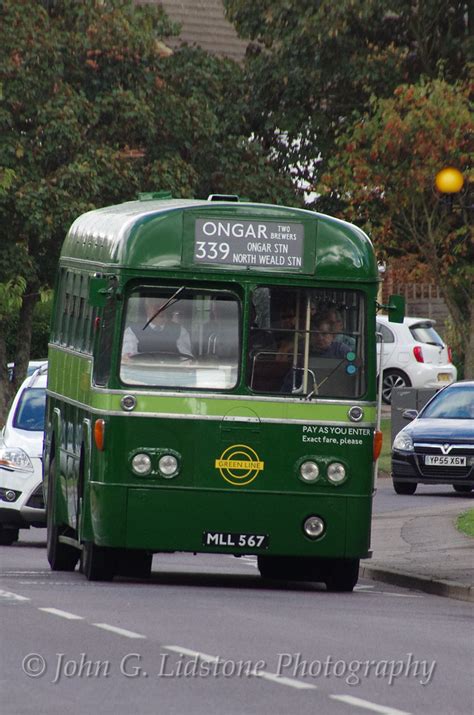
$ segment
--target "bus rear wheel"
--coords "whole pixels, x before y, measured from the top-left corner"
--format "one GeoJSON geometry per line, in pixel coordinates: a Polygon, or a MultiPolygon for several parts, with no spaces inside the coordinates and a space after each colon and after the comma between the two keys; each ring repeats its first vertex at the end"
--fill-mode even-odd
{"type": "Polygon", "coordinates": [[[308,581],[317,582],[324,582],[323,571],[323,560],[312,557],[305,557],[269,556],[263,555],[257,557],[258,568],[262,577],[279,580],[308,581]]]}
{"type": "Polygon", "coordinates": [[[61,534],[64,529],[55,523],[55,459],[53,458],[50,463],[48,485],[47,514],[47,558],[52,571],[74,571],[80,557],[79,550],[68,544],[62,543],[59,539],[61,534]]]}
{"type": "Polygon", "coordinates": [[[93,542],[84,542],[83,547],[81,569],[88,581],[111,581],[117,572],[117,555],[114,549],[105,547],[98,546],[93,542]]]}
{"type": "Polygon", "coordinates": [[[329,559],[325,566],[325,575],[324,580],[328,591],[335,592],[351,592],[357,583],[359,572],[359,559],[329,559]]]}

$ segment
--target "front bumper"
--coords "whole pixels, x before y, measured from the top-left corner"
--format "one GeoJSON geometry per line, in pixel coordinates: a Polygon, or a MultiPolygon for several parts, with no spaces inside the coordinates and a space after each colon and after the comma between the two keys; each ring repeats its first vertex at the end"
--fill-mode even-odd
{"type": "Polygon", "coordinates": [[[29,473],[0,469],[0,524],[11,524],[18,527],[39,526],[46,526],[46,515],[43,494],[42,474],[35,464],[35,472],[29,473]],[[6,499],[6,492],[14,492],[16,496],[13,502],[6,499]]]}
{"type": "Polygon", "coordinates": [[[467,458],[467,467],[433,467],[424,465],[424,454],[419,452],[411,453],[405,453],[394,451],[392,453],[392,478],[397,481],[402,482],[414,482],[424,484],[437,484],[464,485],[474,487],[474,458],[470,455],[465,455],[467,458]]]}

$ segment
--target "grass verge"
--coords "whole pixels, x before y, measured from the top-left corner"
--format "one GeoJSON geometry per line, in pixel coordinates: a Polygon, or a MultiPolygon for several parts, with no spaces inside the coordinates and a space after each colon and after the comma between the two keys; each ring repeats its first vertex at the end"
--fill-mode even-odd
{"type": "Polygon", "coordinates": [[[457,519],[456,525],[459,531],[463,532],[469,536],[474,537],[474,509],[470,509],[459,516],[457,519]]]}
{"type": "Polygon", "coordinates": [[[381,419],[381,428],[383,435],[383,441],[381,454],[379,458],[379,471],[390,474],[391,470],[391,419],[381,419]]]}

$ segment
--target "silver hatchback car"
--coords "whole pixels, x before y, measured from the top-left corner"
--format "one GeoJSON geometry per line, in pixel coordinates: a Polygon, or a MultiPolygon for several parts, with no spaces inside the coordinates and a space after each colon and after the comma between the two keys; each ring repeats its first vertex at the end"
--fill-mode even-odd
{"type": "Polygon", "coordinates": [[[27,377],[16,394],[0,437],[0,545],[10,545],[18,540],[19,528],[45,527],[45,509],[42,485],[42,450],[44,430],[47,371],[46,364],[31,376],[27,377]]]}

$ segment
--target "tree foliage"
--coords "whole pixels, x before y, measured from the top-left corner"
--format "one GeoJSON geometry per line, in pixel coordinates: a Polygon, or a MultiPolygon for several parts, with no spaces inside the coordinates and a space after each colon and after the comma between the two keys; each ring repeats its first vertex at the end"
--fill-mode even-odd
{"type": "Polygon", "coordinates": [[[248,84],[251,88],[248,107],[253,129],[269,146],[276,146],[283,166],[298,166],[301,178],[310,178],[314,170],[323,171],[327,159],[332,153],[336,136],[352,123],[355,114],[365,111],[371,97],[389,97],[399,84],[416,82],[421,75],[434,79],[440,74],[449,82],[461,79],[466,73],[466,58],[472,45],[468,24],[473,14],[468,12],[467,3],[459,0],[346,0],[300,0],[296,3],[288,0],[223,0],[228,16],[242,36],[254,40],[247,57],[248,84]]]}
{"type": "MultiPolygon", "coordinates": [[[[243,92],[242,71],[234,62],[210,57],[200,50],[187,48],[172,54],[161,39],[178,31],[157,4],[136,5],[132,0],[2,0],[0,7],[2,38],[0,45],[0,246],[0,285],[21,277],[25,282],[19,318],[22,327],[14,357],[19,377],[25,372],[29,356],[32,312],[42,289],[53,282],[59,250],[67,228],[77,215],[92,208],[134,198],[138,191],[165,189],[179,197],[223,191],[241,192],[261,200],[291,201],[295,195],[290,180],[278,176],[269,158],[256,141],[247,141],[250,131],[243,118],[246,98],[243,92]]],[[[5,338],[0,334],[0,388],[2,392],[0,415],[14,388],[5,382],[5,338]]]]}
{"type": "Polygon", "coordinates": [[[474,236],[472,228],[472,197],[468,196],[470,175],[473,163],[473,128],[468,83],[450,85],[440,79],[415,85],[403,85],[397,88],[392,98],[374,101],[369,112],[353,125],[337,142],[337,152],[329,163],[329,168],[317,188],[339,204],[342,215],[370,232],[380,253],[393,257],[416,254],[440,286],[458,334],[462,339],[465,359],[465,376],[474,376],[474,236]],[[443,196],[436,192],[434,182],[438,170],[452,164],[462,172],[466,180],[466,192],[455,196],[443,196]]]}

